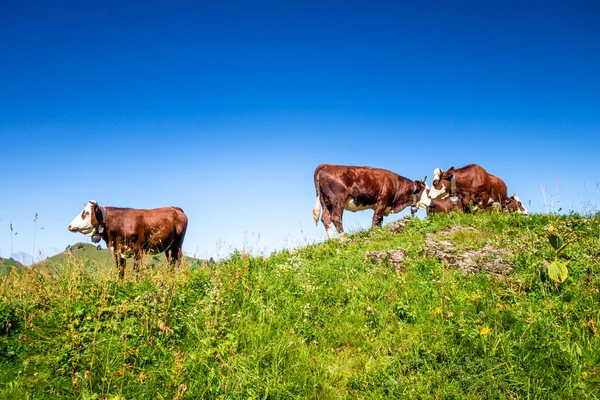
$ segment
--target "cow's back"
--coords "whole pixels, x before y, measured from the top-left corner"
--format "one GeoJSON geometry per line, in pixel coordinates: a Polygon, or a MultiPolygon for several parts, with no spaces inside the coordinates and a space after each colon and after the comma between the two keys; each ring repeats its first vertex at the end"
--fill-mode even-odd
{"type": "Polygon", "coordinates": [[[459,190],[475,193],[491,192],[491,183],[489,173],[482,167],[476,164],[471,164],[454,170],[456,184],[459,190]]]}
{"type": "Polygon", "coordinates": [[[187,228],[188,221],[187,217],[181,208],[177,207],[166,207],[151,209],[140,209],[108,207],[107,228],[112,239],[117,241],[122,240],[126,242],[159,252],[163,251],[175,241],[182,242],[187,228]]]}
{"type": "MultiPolygon", "coordinates": [[[[335,197],[339,197],[338,201],[345,201],[347,197],[352,197],[359,204],[375,204],[383,188],[394,185],[397,180],[397,175],[389,170],[364,166],[347,166],[323,164],[316,167],[314,176],[317,193],[329,199],[335,197]]],[[[395,190],[391,186],[389,190],[395,190]]]]}

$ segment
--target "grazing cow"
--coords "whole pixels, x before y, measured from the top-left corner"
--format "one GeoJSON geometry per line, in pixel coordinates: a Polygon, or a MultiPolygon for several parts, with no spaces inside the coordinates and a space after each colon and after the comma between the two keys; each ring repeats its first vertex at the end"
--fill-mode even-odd
{"type": "Polygon", "coordinates": [[[465,206],[469,207],[473,204],[478,205],[484,208],[488,206],[488,201],[492,193],[492,186],[489,173],[482,167],[476,164],[472,164],[456,169],[453,167],[446,171],[436,168],[434,171],[434,177],[433,186],[430,191],[430,197],[434,199],[450,194],[451,198],[456,201],[456,197],[461,197],[465,206]]]}
{"type": "Polygon", "coordinates": [[[357,211],[368,209],[374,209],[372,227],[382,225],[383,217],[393,213],[397,213],[410,205],[413,213],[417,210],[416,206],[417,200],[425,189],[425,179],[413,181],[388,170],[370,167],[333,165],[323,164],[316,168],[314,174],[314,181],[316,192],[316,202],[313,212],[313,218],[317,224],[321,213],[321,219],[330,240],[335,237],[331,224],[332,221],[340,236],[343,235],[342,216],[344,210],[357,211]]]}
{"type": "Polygon", "coordinates": [[[136,272],[139,267],[139,263],[145,252],[154,253],[165,252],[170,264],[178,267],[182,253],[182,246],[188,223],[187,217],[181,208],[175,207],[167,207],[152,209],[140,209],[109,207],[99,206],[96,201],[90,200],[81,213],[76,216],[68,227],[71,232],[78,232],[92,237],[92,241],[96,243],[103,239],[114,254],[116,263],[120,273],[120,278],[124,277],[126,258],[133,256],[134,262],[133,266],[136,272]]]}
{"type": "Polygon", "coordinates": [[[448,213],[453,211],[462,213],[464,210],[464,205],[459,195],[457,198],[455,204],[452,204],[450,197],[438,198],[434,200],[429,196],[430,189],[426,182],[426,189],[423,193],[417,205],[418,208],[422,208],[426,210],[427,216],[430,213],[448,213]]]}
{"type": "Polygon", "coordinates": [[[509,212],[516,212],[521,214],[528,215],[530,214],[530,212],[522,203],[519,198],[516,194],[513,194],[512,196],[506,199],[504,205],[504,209],[509,212]]]}

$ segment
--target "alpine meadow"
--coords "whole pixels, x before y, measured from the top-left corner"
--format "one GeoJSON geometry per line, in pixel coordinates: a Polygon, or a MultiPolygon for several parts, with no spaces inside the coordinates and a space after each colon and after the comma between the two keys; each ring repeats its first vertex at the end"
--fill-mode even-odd
{"type": "Polygon", "coordinates": [[[38,263],[31,268],[3,265],[0,305],[0,399],[76,398],[81,399],[179,399],[210,398],[257,399],[333,399],[432,398],[447,399],[568,398],[597,399],[600,395],[600,215],[511,214],[490,212],[474,214],[433,214],[425,219],[407,217],[378,228],[354,232],[346,241],[332,240],[261,257],[239,250],[214,263],[184,258],[180,268],[172,270],[164,258],[147,258],[138,275],[129,270],[122,281],[110,257],[94,257],[95,248],[86,244],[62,255],[59,261],[38,263]]]}

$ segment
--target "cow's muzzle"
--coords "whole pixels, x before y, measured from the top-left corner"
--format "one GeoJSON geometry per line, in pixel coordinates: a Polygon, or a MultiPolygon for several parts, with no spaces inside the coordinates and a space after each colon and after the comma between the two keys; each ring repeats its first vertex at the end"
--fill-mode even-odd
{"type": "Polygon", "coordinates": [[[430,200],[429,209],[433,209],[436,208],[436,205],[433,199],[430,200]]]}

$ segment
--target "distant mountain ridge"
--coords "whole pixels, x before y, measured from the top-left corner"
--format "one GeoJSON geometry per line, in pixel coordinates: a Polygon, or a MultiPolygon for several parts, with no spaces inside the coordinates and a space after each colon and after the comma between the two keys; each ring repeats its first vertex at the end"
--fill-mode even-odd
{"type": "Polygon", "coordinates": [[[0,276],[4,276],[7,273],[12,269],[19,271],[23,268],[25,268],[25,265],[11,258],[7,259],[0,257],[0,276]]]}
{"type": "MultiPolygon", "coordinates": [[[[34,264],[30,267],[48,267],[52,269],[61,268],[71,257],[88,261],[98,264],[98,267],[115,268],[114,254],[109,250],[92,244],[80,242],[69,246],[62,252],[34,264]]],[[[164,253],[158,254],[149,254],[144,257],[143,263],[151,267],[168,262],[164,253]]],[[[206,260],[202,260],[192,257],[184,256],[184,262],[190,266],[194,266],[210,262],[206,260]]],[[[128,259],[128,265],[131,265],[131,259],[128,259]]]]}

